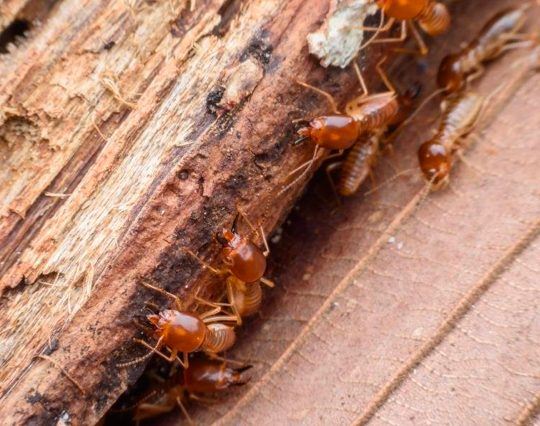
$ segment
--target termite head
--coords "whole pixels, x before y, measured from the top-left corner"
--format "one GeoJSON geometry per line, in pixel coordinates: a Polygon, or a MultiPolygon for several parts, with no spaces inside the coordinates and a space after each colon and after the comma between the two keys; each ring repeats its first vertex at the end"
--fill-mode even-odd
{"type": "Polygon", "coordinates": [[[308,126],[299,129],[298,133],[302,138],[299,140],[310,139],[317,145],[323,148],[340,150],[350,148],[356,141],[360,133],[360,124],[350,116],[337,114],[328,116],[320,116],[310,121],[308,126]]]}
{"type": "Polygon", "coordinates": [[[226,264],[233,275],[244,282],[254,282],[259,280],[264,274],[266,270],[266,258],[261,250],[250,239],[243,237],[236,232],[236,218],[232,229],[223,229],[221,234],[217,238],[223,246],[221,253],[222,260],[226,264]]]}
{"type": "Polygon", "coordinates": [[[388,16],[400,20],[407,20],[416,18],[424,9],[428,4],[430,0],[377,0],[377,4],[384,12],[388,16]]]}
{"type": "Polygon", "coordinates": [[[435,141],[427,141],[421,145],[418,151],[419,164],[425,179],[431,183],[434,189],[440,189],[447,185],[449,181],[449,176],[451,165],[451,158],[449,153],[445,146],[435,141]]]}
{"type": "Polygon", "coordinates": [[[154,334],[156,339],[161,339],[164,345],[179,352],[192,352],[198,349],[201,345],[204,339],[206,332],[206,327],[203,322],[197,315],[173,310],[164,310],[159,313],[159,315],[153,314],[146,316],[149,321],[155,328],[154,334]]]}
{"type": "Polygon", "coordinates": [[[443,88],[452,93],[456,92],[463,86],[465,78],[460,66],[460,55],[447,55],[442,61],[439,67],[437,78],[437,80],[439,87],[443,88]]]}
{"type": "Polygon", "coordinates": [[[223,363],[200,359],[196,359],[191,362],[189,368],[183,371],[183,383],[185,388],[191,393],[211,393],[224,390],[232,386],[240,386],[245,384],[249,380],[242,377],[242,373],[253,366],[248,365],[238,368],[229,367],[224,361],[223,363]]]}

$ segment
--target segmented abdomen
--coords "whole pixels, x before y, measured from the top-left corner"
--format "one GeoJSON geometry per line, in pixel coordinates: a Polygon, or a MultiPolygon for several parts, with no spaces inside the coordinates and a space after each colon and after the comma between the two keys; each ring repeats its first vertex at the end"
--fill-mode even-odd
{"type": "Polygon", "coordinates": [[[355,194],[369,174],[373,166],[376,161],[379,148],[380,139],[382,132],[378,132],[378,134],[372,136],[367,140],[358,141],[347,154],[341,170],[340,177],[337,189],[339,194],[343,196],[350,196],[355,194]]]}
{"type": "Polygon", "coordinates": [[[390,92],[378,95],[375,95],[367,100],[360,97],[349,102],[346,106],[346,112],[361,124],[362,131],[372,131],[385,126],[393,120],[397,115],[399,111],[399,104],[395,94],[390,92]]]}
{"type": "Polygon", "coordinates": [[[444,33],[449,29],[451,21],[451,16],[446,6],[440,2],[430,1],[417,18],[418,22],[424,31],[428,34],[434,36],[444,33]]]}
{"type": "MultiPolygon", "coordinates": [[[[246,284],[246,289],[243,294],[242,302],[237,307],[239,314],[243,317],[249,316],[255,314],[259,309],[261,304],[262,298],[262,291],[261,286],[259,282],[252,283],[246,284]]],[[[240,297],[236,298],[237,301],[240,297]]]]}
{"type": "Polygon", "coordinates": [[[217,353],[224,351],[228,349],[234,345],[236,337],[235,333],[233,328],[220,323],[214,323],[207,326],[208,329],[205,338],[202,345],[202,349],[208,352],[217,353]]]}
{"type": "Polygon", "coordinates": [[[483,102],[483,98],[475,93],[469,92],[450,100],[440,125],[438,134],[436,135],[436,139],[449,150],[453,149],[453,144],[462,136],[470,130],[479,116],[483,102]]]}

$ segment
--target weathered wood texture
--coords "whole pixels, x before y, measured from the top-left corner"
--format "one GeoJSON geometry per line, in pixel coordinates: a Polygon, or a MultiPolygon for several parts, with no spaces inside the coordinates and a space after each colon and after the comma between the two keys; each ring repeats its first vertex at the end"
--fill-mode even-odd
{"type": "MultiPolygon", "coordinates": [[[[272,256],[271,275],[280,285],[266,293],[261,315],[247,324],[230,356],[254,364],[251,382],[211,406],[191,404],[192,415],[198,424],[323,425],[356,424],[370,418],[370,424],[461,424],[538,424],[540,404],[540,319],[539,313],[540,273],[538,258],[540,223],[540,147],[540,74],[521,69],[526,50],[511,52],[489,65],[484,76],[471,87],[485,96],[504,86],[493,98],[463,159],[454,165],[450,187],[415,204],[425,187],[417,167],[416,148],[430,136],[440,114],[438,103],[432,102],[395,142],[393,150],[382,155],[375,170],[375,184],[367,182],[358,195],[335,207],[323,173],[291,215],[272,256]]],[[[452,12],[460,30],[430,41],[431,53],[425,62],[406,61],[393,68],[394,81],[402,87],[421,80],[424,97],[434,89],[434,74],[442,57],[469,39],[496,10],[520,2],[513,0],[456,1],[452,12]]],[[[528,29],[538,30],[540,8],[531,10],[528,29]]],[[[159,424],[174,425],[182,415],[177,413],[159,424]]]]}
{"type": "MultiPolygon", "coordinates": [[[[87,424],[97,420],[141,370],[142,365],[129,377],[115,366],[143,352],[129,343],[135,331],[130,319],[142,311],[145,300],[155,296],[142,291],[138,283],[145,276],[188,299],[195,286],[206,286],[211,280],[181,248],[188,247],[212,260],[218,250],[212,242],[213,232],[231,223],[238,206],[270,231],[289,208],[300,188],[276,198],[276,192],[287,180],[287,173],[311,155],[311,148],[291,149],[288,144],[295,135],[292,120],[326,109],[324,102],[292,83],[298,78],[347,94],[355,77],[349,72],[336,72],[325,83],[326,72],[307,56],[305,37],[320,25],[328,9],[328,1],[198,1],[193,13],[184,1],[149,2],[64,0],[54,3],[25,41],[0,57],[0,194],[1,352],[0,388],[2,397],[0,416],[7,424],[53,423],[61,416],[87,424]],[[55,366],[35,355],[47,353],[81,385],[84,394],[55,366]]],[[[5,11],[9,1],[0,4],[5,11]]]]}

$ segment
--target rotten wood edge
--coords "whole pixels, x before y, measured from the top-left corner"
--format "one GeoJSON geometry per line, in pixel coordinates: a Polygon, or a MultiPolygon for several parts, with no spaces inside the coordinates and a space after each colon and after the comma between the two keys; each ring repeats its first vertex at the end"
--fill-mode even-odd
{"type": "Polygon", "coordinates": [[[323,100],[297,87],[292,81],[298,77],[337,93],[348,94],[356,81],[352,72],[323,71],[307,53],[305,37],[320,25],[328,10],[328,2],[295,0],[283,3],[263,28],[253,28],[254,37],[239,53],[238,63],[252,57],[264,68],[264,77],[254,88],[251,98],[210,123],[201,120],[195,148],[173,152],[161,175],[156,179],[154,191],[132,213],[132,224],[125,233],[115,257],[106,268],[95,276],[94,295],[65,327],[51,336],[55,344],[44,353],[54,358],[84,390],[84,394],[57,368],[44,360],[35,360],[20,373],[18,380],[3,397],[0,415],[8,424],[49,424],[66,418],[75,423],[95,423],[125,389],[138,378],[144,368],[143,364],[127,369],[117,369],[116,364],[140,355],[144,351],[130,343],[136,332],[131,319],[143,312],[144,302],[156,296],[140,289],[139,281],[149,279],[186,299],[200,287],[210,286],[215,281],[190,257],[181,250],[184,246],[200,253],[210,262],[214,262],[218,249],[212,238],[215,232],[232,221],[240,206],[254,222],[262,222],[267,232],[281,222],[302,189],[302,184],[279,198],[275,194],[287,181],[288,172],[311,156],[311,146],[293,150],[289,145],[296,132],[291,120],[327,110],[323,100]]]}

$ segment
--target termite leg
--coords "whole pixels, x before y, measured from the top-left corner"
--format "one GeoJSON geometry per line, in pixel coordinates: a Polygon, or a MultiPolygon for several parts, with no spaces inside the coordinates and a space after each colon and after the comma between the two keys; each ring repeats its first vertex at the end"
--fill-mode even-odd
{"type": "Polygon", "coordinates": [[[211,316],[205,317],[201,316],[201,318],[205,324],[208,324],[216,322],[237,322],[237,316],[235,315],[221,315],[219,316],[211,316]]]}
{"type": "Polygon", "coordinates": [[[413,35],[418,45],[419,49],[419,53],[421,56],[425,56],[427,54],[429,50],[413,21],[409,21],[410,28],[413,35]]]}
{"type": "Polygon", "coordinates": [[[275,287],[275,283],[271,280],[267,278],[263,277],[260,278],[261,283],[262,283],[271,288],[275,287]]]}
{"type": "Polygon", "coordinates": [[[478,62],[476,69],[473,74],[471,74],[466,78],[467,83],[470,83],[482,75],[485,71],[485,69],[483,65],[479,63],[478,62]]]}
{"type": "Polygon", "coordinates": [[[213,267],[202,259],[196,254],[191,250],[186,248],[183,248],[184,251],[189,254],[200,263],[202,267],[209,270],[216,275],[220,276],[228,273],[229,271],[225,269],[217,269],[213,267]]]}
{"type": "Polygon", "coordinates": [[[332,177],[332,173],[340,169],[343,165],[343,161],[338,161],[340,162],[334,162],[327,165],[325,169],[326,174],[335,199],[338,205],[342,204],[341,203],[338,192],[336,186],[332,177]]]}
{"type": "Polygon", "coordinates": [[[381,79],[390,92],[396,93],[396,91],[395,87],[390,80],[388,76],[382,68],[382,64],[386,61],[387,57],[385,55],[376,65],[376,69],[381,79]]]}
{"type": "Polygon", "coordinates": [[[252,367],[252,365],[248,365],[247,366],[245,362],[238,361],[223,357],[214,353],[207,353],[208,358],[214,360],[237,365],[242,366],[242,370],[244,371],[252,367]]]}
{"type": "Polygon", "coordinates": [[[270,253],[270,250],[266,236],[263,228],[261,224],[260,226],[260,230],[259,231],[265,247],[265,252],[264,250],[263,254],[266,258],[270,253]]]}
{"type": "Polygon", "coordinates": [[[317,93],[325,97],[334,113],[339,114],[340,112],[337,107],[337,104],[333,96],[329,93],[325,91],[314,86],[308,84],[304,82],[297,80],[296,79],[296,83],[317,93]]]}
{"type": "Polygon", "coordinates": [[[381,12],[380,23],[378,27],[363,27],[365,26],[360,27],[360,31],[366,31],[375,32],[373,35],[367,42],[360,46],[359,51],[363,50],[376,40],[377,36],[382,32],[389,31],[395,22],[395,18],[390,18],[383,27],[384,19],[384,12],[382,9],[381,12]]]}
{"type": "Polygon", "coordinates": [[[384,25],[384,20],[385,16],[383,10],[381,10],[379,25],[376,27],[371,27],[363,26],[359,27],[360,30],[368,32],[384,32],[389,30],[392,26],[396,19],[392,18],[390,18],[384,25]]]}
{"type": "MultiPolygon", "coordinates": [[[[373,95],[369,95],[369,92],[361,71],[355,61],[354,65],[354,69],[362,89],[363,93],[358,101],[360,103],[365,103],[373,99],[385,96],[389,93],[395,93],[395,90],[391,89],[389,92],[379,93],[373,95]]],[[[385,84],[388,79],[385,74],[384,78],[386,79],[385,84]]]]}
{"type": "Polygon", "coordinates": [[[228,279],[226,284],[227,288],[227,296],[233,311],[233,313],[237,318],[237,325],[240,326],[242,325],[242,321],[241,316],[236,305],[235,300],[232,284],[231,284],[228,279]]]}
{"type": "Polygon", "coordinates": [[[213,307],[214,308],[229,307],[232,305],[229,303],[213,302],[203,298],[196,296],[193,298],[199,303],[209,306],[213,307]]]}
{"type": "Polygon", "coordinates": [[[183,308],[182,304],[179,298],[175,295],[169,292],[158,287],[157,287],[145,282],[140,283],[146,287],[157,292],[162,294],[167,297],[168,297],[173,300],[178,310],[182,310],[183,308]]]}
{"type": "Polygon", "coordinates": [[[378,39],[373,41],[372,43],[376,44],[385,43],[397,43],[404,42],[406,39],[408,34],[407,33],[407,28],[406,21],[402,21],[401,24],[401,28],[399,37],[394,37],[378,39]]]}
{"type": "Polygon", "coordinates": [[[186,418],[187,422],[191,425],[193,425],[195,424],[189,415],[187,411],[180,398],[181,397],[177,397],[176,400],[177,403],[180,409],[186,418]]]}
{"type": "Polygon", "coordinates": [[[200,403],[205,404],[214,404],[218,402],[216,399],[214,399],[206,397],[201,397],[194,394],[189,394],[189,398],[200,403]]]}
{"type": "Polygon", "coordinates": [[[419,32],[414,25],[413,21],[402,21],[402,33],[400,38],[394,39],[389,39],[385,42],[394,42],[405,41],[408,34],[407,29],[407,25],[409,26],[418,47],[418,50],[411,49],[405,48],[396,48],[392,49],[393,51],[406,54],[425,56],[429,51],[424,41],[419,32]]]}
{"type": "Polygon", "coordinates": [[[206,319],[210,317],[212,317],[216,315],[222,311],[222,308],[220,307],[216,307],[200,315],[200,319],[204,321],[206,319]]]}
{"type": "Polygon", "coordinates": [[[231,307],[234,311],[234,306],[230,303],[222,303],[212,302],[201,298],[197,296],[196,295],[195,300],[198,302],[205,305],[213,307],[214,308],[200,315],[200,318],[204,320],[204,319],[219,314],[217,313],[223,312],[227,314],[230,314],[222,308],[225,307],[231,307]]]}
{"type": "Polygon", "coordinates": [[[182,359],[179,358],[176,352],[174,352],[175,358],[179,363],[182,367],[182,368],[187,369],[189,366],[189,357],[187,352],[183,352],[182,355],[182,359]]]}
{"type": "Polygon", "coordinates": [[[369,93],[368,89],[360,69],[355,60],[353,64],[354,69],[358,79],[363,92],[362,96],[366,96],[366,98],[369,94],[369,93]]]}

